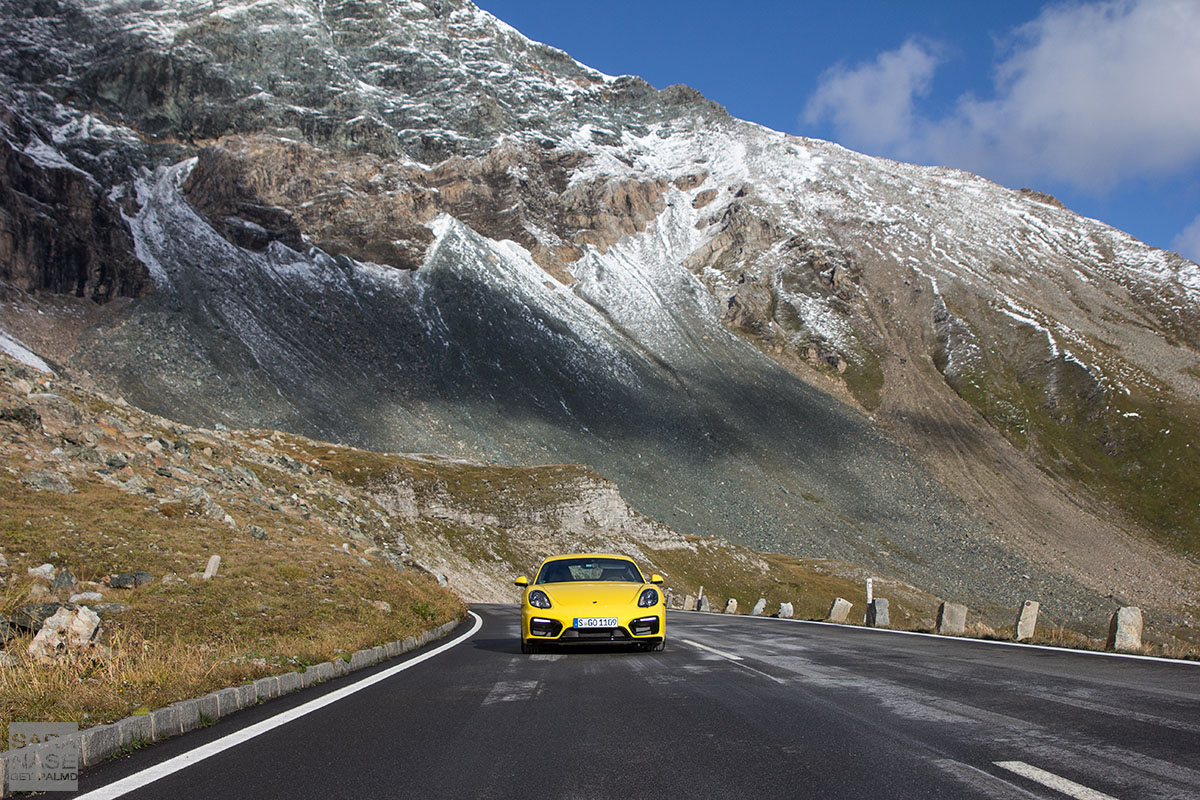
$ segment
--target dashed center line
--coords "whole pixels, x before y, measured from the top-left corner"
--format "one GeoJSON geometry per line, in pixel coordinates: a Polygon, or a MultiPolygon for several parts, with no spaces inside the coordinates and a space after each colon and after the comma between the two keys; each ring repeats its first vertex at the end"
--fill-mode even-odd
{"type": "Polygon", "coordinates": [[[742,657],[729,653],[720,650],[688,639],[680,639],[684,643],[700,649],[705,650],[732,661],[744,661],[742,657]]]}
{"type": "Polygon", "coordinates": [[[1118,800],[1112,796],[1093,789],[1021,761],[996,761],[995,765],[1020,775],[1077,800],[1118,800]]]}

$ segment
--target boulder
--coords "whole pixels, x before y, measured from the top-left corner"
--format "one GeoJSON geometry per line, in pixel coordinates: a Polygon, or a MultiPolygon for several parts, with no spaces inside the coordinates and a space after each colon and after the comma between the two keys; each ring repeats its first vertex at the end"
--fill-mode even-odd
{"type": "Polygon", "coordinates": [[[962,635],[965,631],[967,609],[965,605],[943,602],[939,607],[936,625],[937,632],[942,635],[962,635]]]}
{"type": "Polygon", "coordinates": [[[778,612],[778,617],[785,619],[792,618],[794,613],[792,602],[782,602],[778,612]]]}
{"type": "Polygon", "coordinates": [[[56,437],[60,436],[69,441],[80,443],[81,439],[80,427],[83,422],[83,414],[78,406],[70,400],[60,395],[48,392],[43,392],[27,396],[28,401],[40,418],[42,430],[47,436],[56,437]]]}
{"type": "Polygon", "coordinates": [[[96,592],[84,592],[71,595],[68,602],[75,603],[86,603],[99,602],[103,600],[103,594],[96,592]]]}
{"type": "MultiPolygon", "coordinates": [[[[203,573],[202,578],[206,580],[210,579],[217,574],[221,561],[221,556],[213,554],[210,558],[203,573]]],[[[441,583],[440,578],[438,583],[441,583]]]]}
{"type": "Polygon", "coordinates": [[[77,584],[77,579],[70,571],[64,569],[56,574],[53,579],[50,587],[53,592],[72,590],[77,584]]]}
{"type": "Polygon", "coordinates": [[[51,564],[47,563],[36,567],[28,569],[28,573],[31,577],[48,580],[53,580],[56,575],[56,568],[51,564]]]}
{"type": "Polygon", "coordinates": [[[737,614],[738,602],[735,598],[729,598],[724,608],[723,613],[728,614],[737,614]]]}
{"type": "Polygon", "coordinates": [[[40,470],[22,475],[20,482],[37,490],[50,491],[65,494],[73,493],[77,491],[67,478],[60,474],[51,470],[40,470]]]}
{"type": "Polygon", "coordinates": [[[250,525],[248,530],[252,538],[262,541],[268,539],[268,532],[262,527],[255,525],[250,525]]]}
{"type": "Polygon", "coordinates": [[[31,603],[20,606],[11,614],[10,623],[16,628],[32,632],[40,630],[46,620],[52,616],[63,607],[74,608],[75,606],[58,602],[49,602],[45,603],[31,603]]]}
{"type": "Polygon", "coordinates": [[[848,622],[849,613],[853,604],[847,600],[837,597],[832,603],[826,619],[826,621],[842,624],[848,622]]]}
{"type": "Polygon", "coordinates": [[[1136,652],[1141,650],[1143,622],[1141,608],[1133,607],[1121,607],[1111,617],[1106,645],[1107,649],[1125,652],[1136,652]]]}
{"type": "Polygon", "coordinates": [[[52,663],[65,656],[97,651],[95,640],[100,624],[100,617],[92,610],[85,606],[68,607],[64,606],[46,620],[27,649],[31,656],[40,663],[52,663]]]}
{"type": "Polygon", "coordinates": [[[695,595],[687,594],[684,599],[683,610],[688,611],[694,611],[697,607],[697,601],[695,595]]]}
{"type": "Polygon", "coordinates": [[[765,598],[759,598],[750,612],[752,616],[762,616],[765,612],[766,602],[765,598]]]}
{"type": "Polygon", "coordinates": [[[708,596],[701,596],[698,601],[697,606],[697,610],[703,612],[712,612],[713,608],[709,599],[708,596]]]}

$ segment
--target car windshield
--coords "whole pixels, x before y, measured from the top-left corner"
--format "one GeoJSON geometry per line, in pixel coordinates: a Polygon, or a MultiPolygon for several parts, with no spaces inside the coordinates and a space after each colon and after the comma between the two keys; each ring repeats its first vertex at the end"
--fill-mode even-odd
{"type": "Polygon", "coordinates": [[[537,584],[585,581],[607,581],[644,583],[644,579],[637,567],[631,562],[623,559],[609,558],[573,558],[552,561],[544,564],[536,580],[537,584]]]}

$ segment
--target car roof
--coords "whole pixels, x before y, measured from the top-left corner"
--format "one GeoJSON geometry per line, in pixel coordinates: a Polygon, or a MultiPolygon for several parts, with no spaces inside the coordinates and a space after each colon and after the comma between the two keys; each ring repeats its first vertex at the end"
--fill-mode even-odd
{"type": "Polygon", "coordinates": [[[626,555],[609,553],[569,553],[571,554],[554,555],[544,559],[540,566],[553,561],[568,559],[583,558],[608,558],[624,560],[634,564],[636,567],[636,562],[630,557],[626,555]]]}

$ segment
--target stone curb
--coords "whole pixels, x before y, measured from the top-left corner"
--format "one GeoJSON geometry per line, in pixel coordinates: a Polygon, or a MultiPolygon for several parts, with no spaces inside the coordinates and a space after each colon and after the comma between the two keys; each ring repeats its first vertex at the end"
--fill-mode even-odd
{"type": "MultiPolygon", "coordinates": [[[[90,727],[73,735],[80,744],[80,768],[91,767],[118,754],[124,749],[164,740],[201,727],[244,708],[347,674],[419,648],[432,641],[445,637],[462,622],[460,618],[418,636],[355,652],[347,659],[340,657],[308,667],[302,672],[291,672],[259,679],[251,683],[218,690],[198,698],[178,701],[148,714],[128,717],[113,723],[90,727]]],[[[0,798],[10,797],[8,777],[8,753],[0,753],[0,798]]]]}

